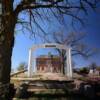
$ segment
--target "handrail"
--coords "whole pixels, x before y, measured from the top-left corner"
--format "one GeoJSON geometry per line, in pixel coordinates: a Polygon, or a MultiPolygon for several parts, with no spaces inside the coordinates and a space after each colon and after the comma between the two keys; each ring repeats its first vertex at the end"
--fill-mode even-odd
{"type": "Polygon", "coordinates": [[[27,71],[27,69],[23,70],[22,70],[14,73],[10,75],[11,77],[15,75],[18,75],[19,74],[27,71]]]}

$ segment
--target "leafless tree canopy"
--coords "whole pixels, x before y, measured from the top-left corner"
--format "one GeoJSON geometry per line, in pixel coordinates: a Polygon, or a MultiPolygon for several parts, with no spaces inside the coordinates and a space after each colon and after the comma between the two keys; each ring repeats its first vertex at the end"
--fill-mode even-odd
{"type": "MultiPolygon", "coordinates": [[[[4,12],[2,16],[4,16],[10,13],[14,14],[17,18],[18,15],[17,22],[17,24],[20,24],[22,28],[21,29],[25,31],[26,30],[27,30],[31,33],[35,33],[35,31],[34,31],[36,27],[40,29],[43,33],[46,33],[38,21],[39,19],[41,20],[45,20],[46,18],[49,22],[49,18],[53,16],[52,15],[57,18],[59,22],[64,21],[64,16],[66,15],[72,17],[73,20],[72,23],[73,25],[73,21],[78,20],[81,24],[84,24],[82,18],[80,16],[81,13],[88,14],[89,9],[92,8],[94,11],[96,7],[99,1],[100,0],[11,0],[9,4],[5,6],[7,11],[9,12],[2,11],[4,12]],[[28,18],[21,18],[20,15],[21,14],[24,13],[22,14],[28,18]],[[7,10],[9,9],[12,9],[12,11],[7,10]],[[9,6],[13,7],[11,8],[7,7],[9,6]]],[[[5,5],[6,1],[4,0],[5,2],[2,4],[5,5]]],[[[3,31],[3,28],[1,28],[1,31],[3,31]]]]}
{"type": "MultiPolygon", "coordinates": [[[[97,50],[96,49],[91,47],[87,44],[86,43],[84,40],[85,39],[87,34],[85,33],[79,33],[73,32],[66,34],[68,33],[64,33],[59,31],[60,32],[55,32],[51,33],[51,35],[49,38],[48,34],[44,39],[44,41],[49,43],[54,42],[60,44],[67,45],[65,46],[70,46],[72,49],[72,56],[79,55],[80,55],[84,58],[87,58],[91,56],[97,52],[97,50]]],[[[65,51],[62,52],[62,50],[59,50],[57,49],[59,53],[63,55],[64,56],[65,55],[65,51]]]]}
{"type": "MultiPolygon", "coordinates": [[[[52,43],[52,42],[65,45],[68,46],[72,47],[71,48],[72,53],[71,51],[72,56],[77,56],[75,55],[80,56],[81,56],[81,57],[86,59],[92,56],[98,52],[99,51],[95,48],[91,47],[87,44],[86,43],[84,40],[87,34],[85,33],[78,33],[72,32],[68,34],[61,32],[53,32],[55,33],[51,33],[51,37],[49,36],[45,37],[44,40],[45,42],[52,43]]],[[[61,57],[62,59],[62,64],[64,69],[66,58],[65,54],[66,56],[66,52],[67,51],[63,50],[56,49],[61,57]]],[[[74,62],[74,59],[71,61],[74,62]]]]}

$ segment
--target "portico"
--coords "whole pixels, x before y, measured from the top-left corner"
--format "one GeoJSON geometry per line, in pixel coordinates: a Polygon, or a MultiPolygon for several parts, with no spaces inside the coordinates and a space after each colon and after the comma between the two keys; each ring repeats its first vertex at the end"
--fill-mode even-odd
{"type": "Polygon", "coordinates": [[[72,78],[72,70],[71,57],[71,47],[59,44],[55,43],[44,43],[46,44],[41,44],[32,46],[29,50],[29,56],[28,69],[28,77],[32,77],[33,75],[33,73],[37,73],[37,67],[35,63],[36,63],[36,57],[35,59],[33,52],[34,54],[34,51],[40,48],[54,48],[66,50],[66,59],[67,57],[66,61],[66,65],[64,69],[65,73],[66,76],[72,78]]]}

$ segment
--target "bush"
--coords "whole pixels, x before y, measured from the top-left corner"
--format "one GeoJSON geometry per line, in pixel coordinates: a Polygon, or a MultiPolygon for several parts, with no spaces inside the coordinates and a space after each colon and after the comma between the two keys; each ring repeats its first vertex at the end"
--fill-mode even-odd
{"type": "Polygon", "coordinates": [[[88,74],[89,72],[89,70],[85,67],[84,67],[80,69],[80,74],[88,74]]]}

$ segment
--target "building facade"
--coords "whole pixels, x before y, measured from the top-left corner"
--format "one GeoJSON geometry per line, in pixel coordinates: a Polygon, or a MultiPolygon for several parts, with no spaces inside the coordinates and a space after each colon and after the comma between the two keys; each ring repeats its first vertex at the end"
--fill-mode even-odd
{"type": "Polygon", "coordinates": [[[54,55],[50,56],[40,56],[36,58],[36,64],[38,73],[39,72],[47,72],[60,73],[62,72],[62,66],[61,61],[61,57],[57,56],[52,56],[54,55]]]}

